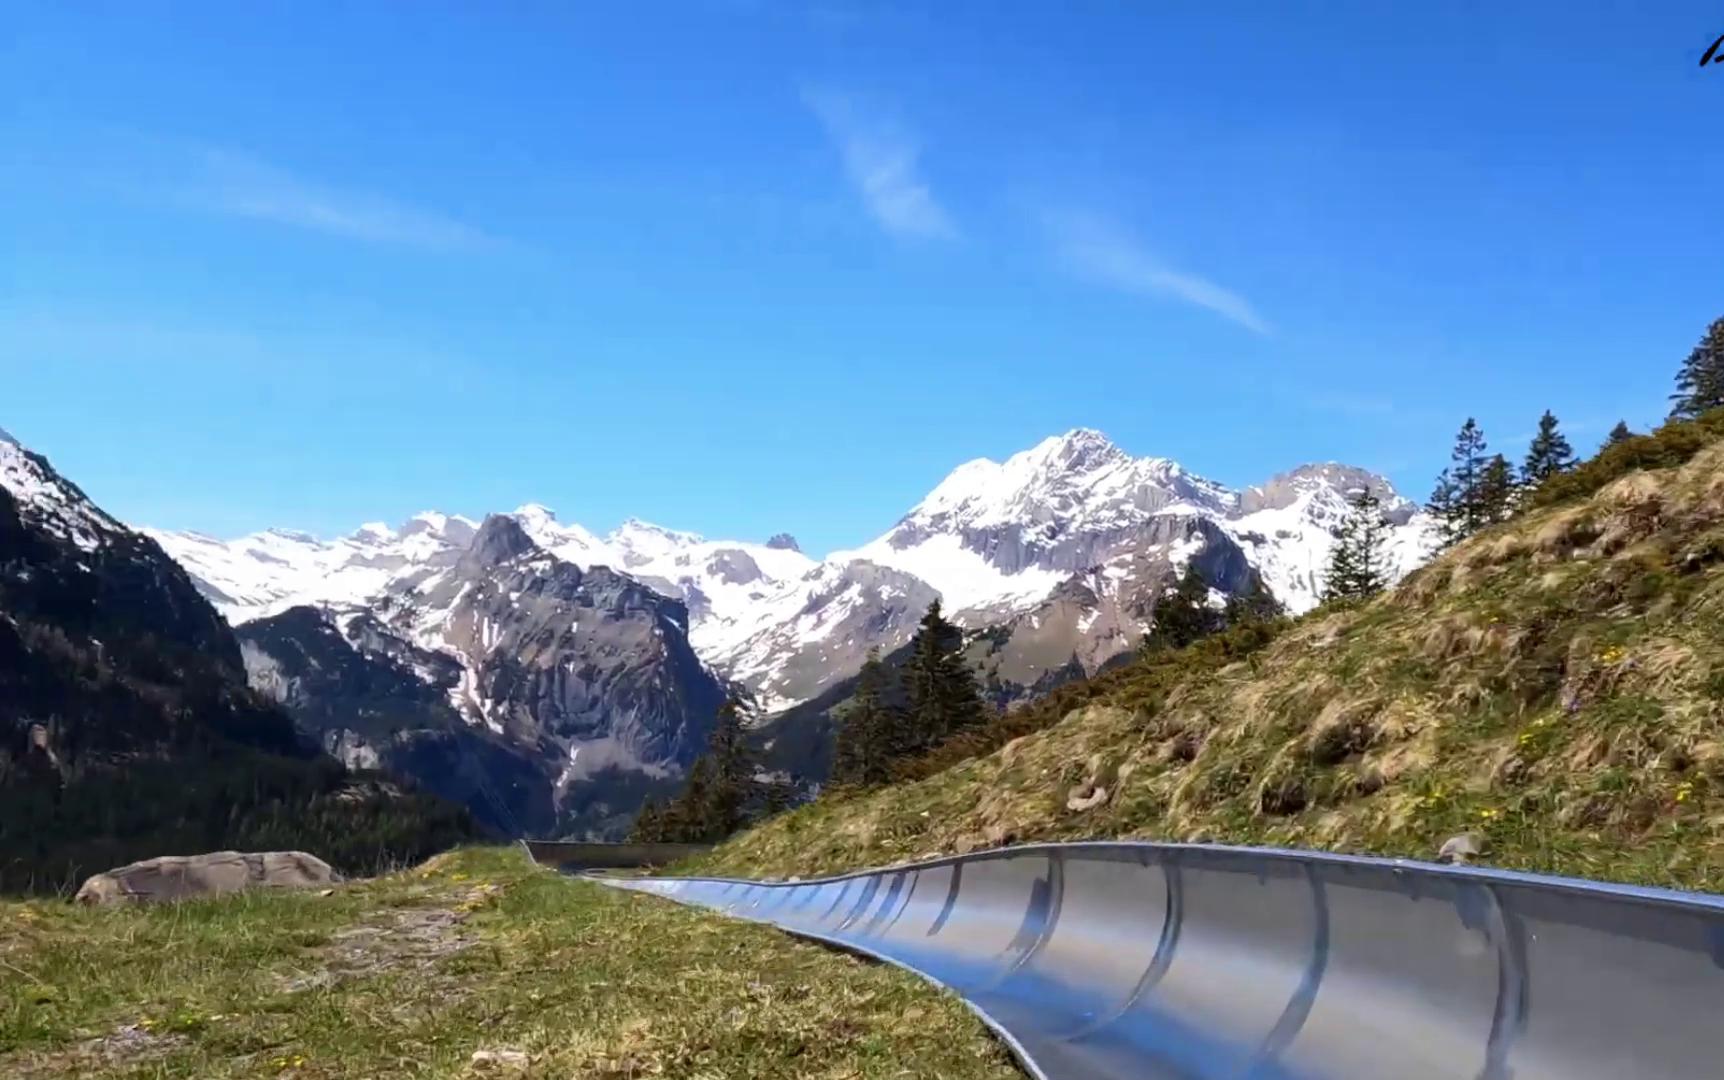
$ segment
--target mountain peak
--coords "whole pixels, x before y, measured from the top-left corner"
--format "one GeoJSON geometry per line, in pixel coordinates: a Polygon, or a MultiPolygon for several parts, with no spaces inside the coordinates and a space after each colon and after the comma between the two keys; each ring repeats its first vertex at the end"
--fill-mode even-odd
{"type": "Polygon", "coordinates": [[[3,428],[0,428],[0,444],[15,446],[21,445],[16,438],[3,428]]]}
{"type": "Polygon", "coordinates": [[[423,534],[436,540],[462,547],[472,540],[478,530],[478,523],[460,515],[450,515],[435,511],[421,511],[402,524],[396,535],[403,539],[423,534]]]}
{"type": "Polygon", "coordinates": [[[1303,464],[1275,475],[1263,484],[1251,486],[1238,494],[1238,513],[1248,514],[1267,509],[1281,509],[1291,506],[1303,497],[1329,492],[1331,498],[1350,499],[1357,493],[1368,491],[1382,501],[1384,511],[1403,520],[1413,512],[1413,505],[1397,493],[1385,477],[1362,468],[1334,461],[1303,464]]]}
{"type": "Polygon", "coordinates": [[[1010,525],[1026,527],[1099,527],[1105,522],[1124,524],[1178,504],[1190,504],[1219,512],[1232,502],[1230,491],[1188,473],[1169,458],[1134,458],[1098,430],[1078,428],[1048,438],[1000,463],[981,458],[956,468],[901,522],[939,531],[979,529],[1010,525]]]}
{"type": "Polygon", "coordinates": [[[765,546],[770,549],[800,552],[800,547],[795,537],[787,532],[781,532],[774,535],[767,540],[765,546]]]}
{"type": "Polygon", "coordinates": [[[504,562],[536,549],[537,545],[515,517],[509,515],[491,514],[486,517],[474,538],[466,557],[486,566],[504,562]]]}
{"type": "Polygon", "coordinates": [[[119,523],[95,506],[77,486],[59,475],[44,457],[34,453],[8,434],[0,440],[0,484],[20,505],[24,513],[63,539],[69,539],[86,551],[101,546],[105,537],[124,530],[119,523]]]}
{"type": "Polygon", "coordinates": [[[530,502],[521,505],[511,515],[524,523],[553,523],[557,521],[556,512],[541,503],[530,502]]]}
{"type": "Polygon", "coordinates": [[[638,556],[655,556],[679,549],[703,543],[704,539],[700,534],[667,528],[635,517],[631,517],[624,520],[608,537],[609,542],[638,556]]]}
{"type": "Polygon", "coordinates": [[[1024,457],[1049,471],[1085,472],[1118,460],[1129,459],[1128,455],[1101,432],[1090,428],[1075,428],[1065,433],[1045,439],[1030,450],[1013,456],[1006,461],[1007,467],[1024,457]]]}

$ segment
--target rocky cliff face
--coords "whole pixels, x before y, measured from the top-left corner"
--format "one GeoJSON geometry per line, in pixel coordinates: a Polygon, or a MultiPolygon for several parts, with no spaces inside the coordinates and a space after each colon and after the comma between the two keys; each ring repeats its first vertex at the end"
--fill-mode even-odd
{"type": "Polygon", "coordinates": [[[368,603],[298,608],[241,626],[252,683],[283,702],[330,750],[351,760],[376,761],[468,805],[483,819],[515,834],[612,837],[622,830],[645,793],[673,786],[704,745],[725,690],[687,643],[687,608],[629,576],[599,565],[585,570],[540,548],[517,517],[495,514],[471,532],[462,551],[413,561],[368,603]]]}
{"type": "Polygon", "coordinates": [[[311,607],[299,607],[238,627],[241,651],[251,685],[286,708],[301,728],[313,736],[329,754],[353,769],[376,769],[411,778],[439,796],[468,806],[476,818],[504,835],[551,835],[559,826],[553,795],[557,749],[549,740],[513,742],[469,723],[449,701],[463,670],[452,658],[422,649],[392,632],[367,611],[334,617],[311,607]]]}
{"type": "Polygon", "coordinates": [[[489,516],[456,566],[381,604],[388,622],[458,661],[463,669],[454,704],[498,734],[541,733],[555,738],[569,750],[563,779],[569,783],[612,765],[660,775],[678,771],[702,749],[725,690],[697,658],[687,639],[688,609],[628,576],[601,566],[586,571],[541,549],[513,517],[489,516]]]}

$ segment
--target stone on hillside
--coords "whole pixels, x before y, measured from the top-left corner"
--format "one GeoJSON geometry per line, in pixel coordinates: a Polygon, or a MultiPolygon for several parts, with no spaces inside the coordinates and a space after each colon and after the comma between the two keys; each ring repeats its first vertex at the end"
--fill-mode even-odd
{"type": "Polygon", "coordinates": [[[498,1050],[478,1050],[471,1055],[470,1063],[475,1069],[498,1070],[512,1072],[525,1071],[530,1063],[530,1057],[526,1052],[512,1049],[500,1049],[498,1050]]]}
{"type": "Polygon", "coordinates": [[[1474,833],[1463,833],[1450,838],[1441,845],[1437,857],[1438,863],[1458,865],[1467,865],[1482,855],[1484,848],[1483,838],[1474,833]]]}
{"type": "Polygon", "coordinates": [[[1079,812],[1090,810],[1106,802],[1109,794],[1107,788],[1099,784],[1089,784],[1076,786],[1070,790],[1066,804],[1068,810],[1079,812]]]}
{"type": "Polygon", "coordinates": [[[87,878],[74,897],[77,903],[96,905],[177,900],[228,894],[255,888],[304,888],[330,885],[343,879],[325,861],[304,852],[245,853],[226,851],[193,856],[165,856],[140,861],[87,878]]]}

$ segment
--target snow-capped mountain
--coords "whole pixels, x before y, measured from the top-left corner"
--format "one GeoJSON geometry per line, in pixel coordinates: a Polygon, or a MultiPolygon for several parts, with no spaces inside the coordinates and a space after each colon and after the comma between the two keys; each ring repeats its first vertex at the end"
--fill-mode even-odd
{"type": "Polygon", "coordinates": [[[1133,458],[1098,432],[1079,428],[998,462],[982,459],[961,465],[885,534],[857,550],[832,554],[819,569],[773,600],[758,632],[736,646],[704,654],[719,670],[751,687],[771,708],[803,701],[857,669],[870,646],[889,650],[908,638],[916,619],[904,617],[931,589],[963,626],[992,629],[995,648],[983,667],[1012,686],[1029,689],[1048,671],[1076,660],[1087,672],[1135,645],[1150,626],[1152,608],[1166,586],[1193,560],[1219,594],[1241,593],[1259,578],[1290,611],[1298,614],[1317,604],[1324,567],[1353,492],[1367,488],[1379,497],[1390,521],[1393,562],[1398,575],[1418,565],[1432,549],[1429,522],[1379,476],[1343,464],[1307,465],[1240,492],[1198,476],[1167,458],[1133,458]]]}
{"type": "MultiPolygon", "coordinates": [[[[646,793],[673,787],[705,741],[726,689],[689,647],[685,605],[632,576],[600,566],[583,569],[540,548],[514,516],[492,516],[483,522],[421,513],[396,530],[373,524],[332,542],[278,529],[226,544],[193,534],[153,532],[161,544],[110,517],[37,455],[0,432],[0,591],[20,603],[0,606],[0,632],[40,607],[67,617],[66,628],[89,637],[77,655],[93,663],[139,654],[157,681],[163,671],[209,667],[210,679],[230,678],[236,693],[246,684],[285,707],[268,715],[298,728],[352,768],[385,768],[437,794],[469,804],[480,818],[500,828],[537,835],[619,836],[646,793]],[[147,654],[154,639],[170,664],[147,654]]],[[[12,701],[37,719],[54,716],[53,701],[12,701]]]]}
{"type": "MultiPolygon", "coordinates": [[[[765,712],[815,698],[856,672],[872,647],[887,653],[906,642],[933,599],[975,634],[968,651],[996,702],[1006,703],[1097,668],[1134,646],[1151,625],[1158,600],[1188,563],[1202,571],[1216,602],[1263,583],[1295,613],[1316,603],[1323,569],[1352,491],[1371,489],[1389,516],[1396,570],[1409,570],[1428,554],[1431,530],[1424,516],[1373,473],[1337,464],[1302,466],[1257,486],[1235,491],[1162,458],[1134,458],[1095,431],[1075,430],[1005,459],[962,464],[875,541],[816,561],[784,533],[764,543],[716,540],[631,519],[602,536],[533,503],[480,522],[453,514],[422,512],[395,528],[373,522],[332,541],[280,528],[226,542],[196,533],[145,530],[239,632],[245,670],[255,687],[280,701],[333,753],[355,764],[382,764],[469,803],[489,820],[529,828],[614,836],[646,791],[671,785],[701,745],[726,683],[746,687],[765,712]]],[[[0,436],[0,483],[26,522],[93,557],[112,545],[155,547],[106,514],[9,437],[0,436]]]]}
{"type": "MultiPolygon", "coordinates": [[[[1352,491],[1368,488],[1379,497],[1391,522],[1394,563],[1401,573],[1420,563],[1430,548],[1429,522],[1379,476],[1341,464],[1306,465],[1240,491],[1204,478],[1165,458],[1131,456],[1098,432],[1079,428],[998,462],[982,459],[962,464],[877,540],[815,561],[784,534],[764,543],[714,540],[632,519],[603,537],[534,503],[507,514],[540,551],[586,571],[604,566],[685,607],[687,640],[714,673],[749,687],[769,711],[803,701],[857,669],[870,647],[889,650],[908,638],[923,608],[937,596],[961,624],[1005,633],[1001,664],[1029,686],[1043,668],[1076,660],[1088,671],[1136,643],[1162,590],[1193,558],[1220,595],[1238,592],[1260,579],[1291,612],[1308,610],[1319,598],[1321,574],[1352,491]]],[[[278,529],[224,543],[195,533],[150,532],[189,571],[229,619],[241,623],[301,604],[372,610],[423,587],[454,566],[474,540],[477,522],[428,511],[393,529],[374,523],[332,542],[278,529]]],[[[420,631],[420,646],[449,649],[434,633],[420,631]]]]}
{"type": "MultiPolygon", "coordinates": [[[[224,542],[199,533],[144,529],[195,576],[218,610],[236,624],[304,605],[341,608],[367,606],[378,598],[413,587],[441,569],[451,566],[473,541],[479,525],[470,518],[425,511],[393,529],[382,523],[367,523],[348,536],[325,541],[303,532],[276,528],[224,542]]],[[[578,524],[560,522],[554,511],[540,504],[525,504],[508,515],[547,553],[583,569],[608,566],[689,607],[691,640],[704,652],[725,650],[758,629],[757,617],[769,613],[769,602],[818,565],[782,533],[777,543],[717,542],[631,519],[602,539],[578,524]]]]}
{"type": "Polygon", "coordinates": [[[1379,499],[1383,515],[1391,524],[1388,561],[1397,580],[1429,558],[1435,543],[1434,525],[1418,506],[1396,493],[1384,478],[1361,469],[1333,463],[1304,465],[1239,493],[1228,526],[1273,593],[1291,611],[1298,614],[1316,605],[1321,594],[1323,573],[1336,535],[1349,509],[1349,500],[1356,492],[1368,492],[1379,499]]]}
{"type": "Polygon", "coordinates": [[[143,529],[194,576],[203,592],[234,625],[279,613],[297,605],[359,607],[397,586],[454,562],[473,540],[479,523],[463,517],[427,512],[416,515],[397,530],[380,523],[367,523],[348,536],[326,541],[298,530],[272,529],[224,542],[200,533],[143,529]]]}
{"type": "Polygon", "coordinates": [[[59,475],[44,458],[29,451],[4,429],[0,429],[0,485],[11,494],[23,522],[86,551],[94,550],[119,537],[129,536],[131,531],[98,507],[74,484],[59,475]]]}
{"type": "Polygon", "coordinates": [[[682,601],[690,613],[689,641],[705,656],[722,653],[754,634],[773,613],[773,602],[817,566],[786,533],[765,544],[736,541],[709,541],[697,534],[668,529],[631,518],[601,540],[579,525],[560,523],[553,512],[538,504],[520,507],[513,516],[541,547],[560,558],[583,567],[604,565],[627,574],[663,594],[682,601]]]}

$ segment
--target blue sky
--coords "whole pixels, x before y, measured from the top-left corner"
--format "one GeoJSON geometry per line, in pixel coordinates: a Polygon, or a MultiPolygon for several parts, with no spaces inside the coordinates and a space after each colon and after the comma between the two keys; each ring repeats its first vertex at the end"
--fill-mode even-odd
{"type": "Polygon", "coordinates": [[[475,514],[535,500],[600,531],[631,515],[716,536],[759,538],[788,528],[816,553],[876,536],[961,460],[1003,456],[1071,426],[1099,427],[1132,453],[1168,455],[1217,480],[1243,485],[1305,460],[1341,459],[1384,471],[1422,499],[1462,418],[1477,415],[1494,445],[1519,455],[1541,409],[1553,408],[1587,449],[1621,416],[1640,427],[1660,419],[1674,368],[1724,306],[1724,65],[1697,66],[1724,21],[1716,4],[1269,4],[711,2],[679,4],[43,4],[14,2],[0,38],[0,421],[128,521],[230,534],[276,524],[333,533],[429,507],[475,514]]]}

